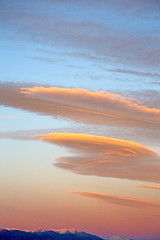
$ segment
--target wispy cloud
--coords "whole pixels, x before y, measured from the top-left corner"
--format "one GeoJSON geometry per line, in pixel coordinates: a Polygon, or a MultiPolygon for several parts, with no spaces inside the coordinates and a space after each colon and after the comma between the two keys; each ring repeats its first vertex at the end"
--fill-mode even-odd
{"type": "Polygon", "coordinates": [[[160,81],[153,81],[152,84],[159,85],[160,85],[160,81]]]}
{"type": "MultiPolygon", "coordinates": [[[[28,2],[22,3],[19,1],[13,6],[6,1],[1,7],[2,11],[1,20],[5,27],[10,28],[11,36],[22,40],[26,39],[32,41],[51,46],[51,47],[56,46],[66,47],[66,49],[72,48],[73,52],[75,49],[82,53],[88,52],[88,58],[91,60],[96,57],[98,61],[102,60],[105,62],[124,63],[128,65],[145,66],[154,66],[159,67],[160,58],[158,54],[160,50],[159,45],[159,35],[156,33],[159,28],[157,20],[159,6],[156,0],[154,5],[148,1],[145,5],[137,1],[133,3],[128,3],[128,1],[113,1],[107,2],[107,9],[106,6],[106,1],[83,1],[83,2],[93,15],[96,7],[107,10],[103,13],[106,17],[109,9],[110,16],[116,15],[116,18],[111,17],[108,25],[108,20],[95,22],[89,18],[84,14],[76,20],[74,11],[70,11],[75,7],[74,1],[69,2],[67,5],[66,11],[72,13],[72,18],[65,12],[62,17],[51,13],[50,9],[53,3],[52,1],[46,1],[45,7],[43,10],[40,1],[36,1],[37,8],[39,9],[41,14],[38,12],[34,14],[32,5],[28,2]],[[150,33],[150,29],[145,29],[140,27],[137,29],[137,21],[132,21],[133,17],[134,16],[144,23],[150,23],[150,18],[154,19],[155,23],[153,27],[152,36],[150,33]],[[122,22],[129,19],[132,23],[131,25],[125,24],[122,27],[122,22]],[[30,7],[30,11],[26,10],[30,7]]],[[[59,1],[54,2],[60,12],[64,12],[64,9],[59,1]]],[[[79,8],[81,8],[82,4],[78,4],[79,8]]]]}
{"type": "Polygon", "coordinates": [[[77,194],[81,196],[87,197],[89,198],[98,200],[106,204],[118,205],[120,206],[131,207],[149,209],[160,210],[160,204],[156,202],[143,200],[142,199],[138,199],[125,197],[117,196],[106,194],[90,192],[78,191],[72,191],[69,193],[77,194]]]}
{"type": "Polygon", "coordinates": [[[49,63],[53,64],[53,63],[57,62],[52,58],[48,57],[34,56],[30,56],[29,58],[35,60],[42,62],[49,63]]]}
{"type": "Polygon", "coordinates": [[[155,90],[151,89],[139,90],[135,91],[131,90],[124,93],[126,94],[132,98],[134,98],[144,103],[144,105],[148,106],[150,108],[155,108],[159,109],[160,107],[159,108],[160,104],[159,106],[160,98],[160,90],[158,90],[158,88],[155,90]]]}
{"type": "Polygon", "coordinates": [[[58,133],[51,133],[49,134],[44,134],[36,136],[36,138],[45,141],[55,144],[68,148],[70,152],[75,155],[73,156],[54,158],[54,165],[61,168],[72,171],[78,174],[87,175],[94,175],[104,177],[110,177],[126,179],[147,181],[156,182],[160,182],[160,178],[159,174],[160,170],[160,158],[157,153],[146,147],[137,143],[122,140],[111,138],[97,136],[84,134],[58,133]]]}
{"type": "Polygon", "coordinates": [[[158,73],[144,72],[136,71],[132,70],[118,69],[106,69],[111,72],[125,74],[138,76],[143,77],[158,78],[160,78],[160,74],[158,73]]]}
{"type": "Polygon", "coordinates": [[[35,130],[31,130],[29,131],[12,131],[0,132],[0,139],[13,139],[17,140],[15,139],[20,140],[35,140],[31,137],[35,134],[38,134],[46,132],[43,130],[39,131],[35,130]]]}
{"type": "Polygon", "coordinates": [[[160,190],[160,186],[156,186],[144,185],[135,185],[135,187],[146,188],[153,189],[160,190]]]}

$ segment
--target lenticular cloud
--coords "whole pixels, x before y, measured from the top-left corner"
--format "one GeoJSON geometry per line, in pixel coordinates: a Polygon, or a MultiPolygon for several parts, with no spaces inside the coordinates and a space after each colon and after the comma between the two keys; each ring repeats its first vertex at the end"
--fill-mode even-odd
{"type": "Polygon", "coordinates": [[[153,151],[149,148],[140,144],[128,141],[121,140],[117,139],[104,137],[85,134],[58,133],[47,134],[37,135],[36,138],[45,141],[65,147],[71,152],[73,156],[54,158],[54,165],[60,168],[72,171],[78,174],[87,175],[94,175],[104,177],[110,177],[126,179],[147,181],[156,182],[160,183],[160,178],[159,174],[160,170],[160,158],[157,153],[153,151]]]}
{"type": "Polygon", "coordinates": [[[0,83],[0,104],[6,106],[10,106],[18,108],[29,111],[35,112],[40,114],[49,115],[56,117],[60,117],[74,121],[79,122],[90,124],[95,124],[109,126],[107,125],[118,126],[122,126],[146,128],[150,128],[154,130],[160,130],[160,109],[153,108],[149,108],[143,104],[133,99],[125,98],[120,95],[114,94],[108,92],[96,91],[90,91],[83,89],[70,88],[50,87],[38,87],[36,86],[28,88],[13,84],[0,83]]]}

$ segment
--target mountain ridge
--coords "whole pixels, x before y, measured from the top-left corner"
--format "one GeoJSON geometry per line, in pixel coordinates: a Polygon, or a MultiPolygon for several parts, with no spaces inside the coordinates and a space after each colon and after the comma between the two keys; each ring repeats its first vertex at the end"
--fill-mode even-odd
{"type": "MultiPolygon", "coordinates": [[[[74,229],[59,229],[61,230],[56,229],[52,230],[41,229],[37,230],[26,230],[2,228],[0,230],[0,240],[113,240],[115,239],[114,237],[107,239],[102,238],[92,234],[81,231],[78,231],[74,229]]],[[[126,239],[118,237],[116,237],[117,240],[134,240],[132,239],[126,239]]]]}

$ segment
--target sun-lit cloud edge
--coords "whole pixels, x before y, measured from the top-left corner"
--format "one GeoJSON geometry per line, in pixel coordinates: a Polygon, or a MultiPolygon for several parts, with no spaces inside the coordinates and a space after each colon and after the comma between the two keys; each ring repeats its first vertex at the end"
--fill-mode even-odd
{"type": "Polygon", "coordinates": [[[106,110],[117,117],[118,118],[123,118],[119,112],[118,113],[119,110],[123,111],[124,116],[128,110],[128,114],[133,117],[133,119],[138,117],[134,117],[134,113],[145,114],[146,117],[157,117],[158,120],[160,120],[160,109],[152,108],[147,108],[149,107],[143,105],[139,105],[138,103],[131,99],[122,97],[121,95],[111,93],[103,91],[91,91],[84,89],[77,88],[73,88],[45,87],[35,86],[31,88],[22,88],[21,94],[22,93],[27,94],[27,96],[31,96],[39,98],[47,99],[51,101],[54,101],[58,103],[66,103],[70,105],[75,105],[79,106],[80,109],[84,107],[88,109],[97,111],[103,115],[103,112],[105,115],[106,110]],[[115,114],[113,109],[114,107],[117,112],[116,114],[115,114]],[[112,105],[112,110],[111,108],[112,105]]]}
{"type": "Polygon", "coordinates": [[[160,203],[146,200],[133,198],[117,196],[108,194],[100,193],[91,192],[81,191],[69,191],[69,193],[71,193],[76,194],[81,196],[86,197],[93,199],[95,199],[102,202],[106,204],[116,205],[128,207],[132,207],[144,209],[160,210],[160,203]]]}
{"type": "Polygon", "coordinates": [[[156,186],[146,185],[134,185],[134,187],[146,188],[153,189],[160,190],[160,186],[156,186]]]}

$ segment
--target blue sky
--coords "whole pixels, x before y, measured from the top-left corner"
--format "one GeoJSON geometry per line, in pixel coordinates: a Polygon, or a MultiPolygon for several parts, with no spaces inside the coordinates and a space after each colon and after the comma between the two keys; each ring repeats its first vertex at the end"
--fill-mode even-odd
{"type": "Polygon", "coordinates": [[[134,89],[138,88],[143,89],[148,88],[157,89],[157,84],[152,82],[159,80],[159,21],[158,17],[159,13],[159,5],[158,1],[148,1],[132,4],[127,1],[111,1],[108,3],[104,1],[97,2],[95,1],[52,1],[37,1],[33,3],[29,1],[16,1],[13,5],[12,1],[2,1],[1,14],[1,29],[2,63],[3,69],[1,78],[19,82],[23,81],[47,84],[62,85],[68,87],[85,87],[91,89],[97,88],[105,90],[113,89],[118,91],[119,88],[134,89]],[[117,90],[111,82],[115,81],[119,85],[117,90]],[[82,81],[85,77],[88,81],[82,81]],[[9,71],[6,70],[9,64],[9,71]],[[134,82],[138,79],[139,83],[134,82]],[[150,74],[152,74],[153,80],[150,74]]]}

